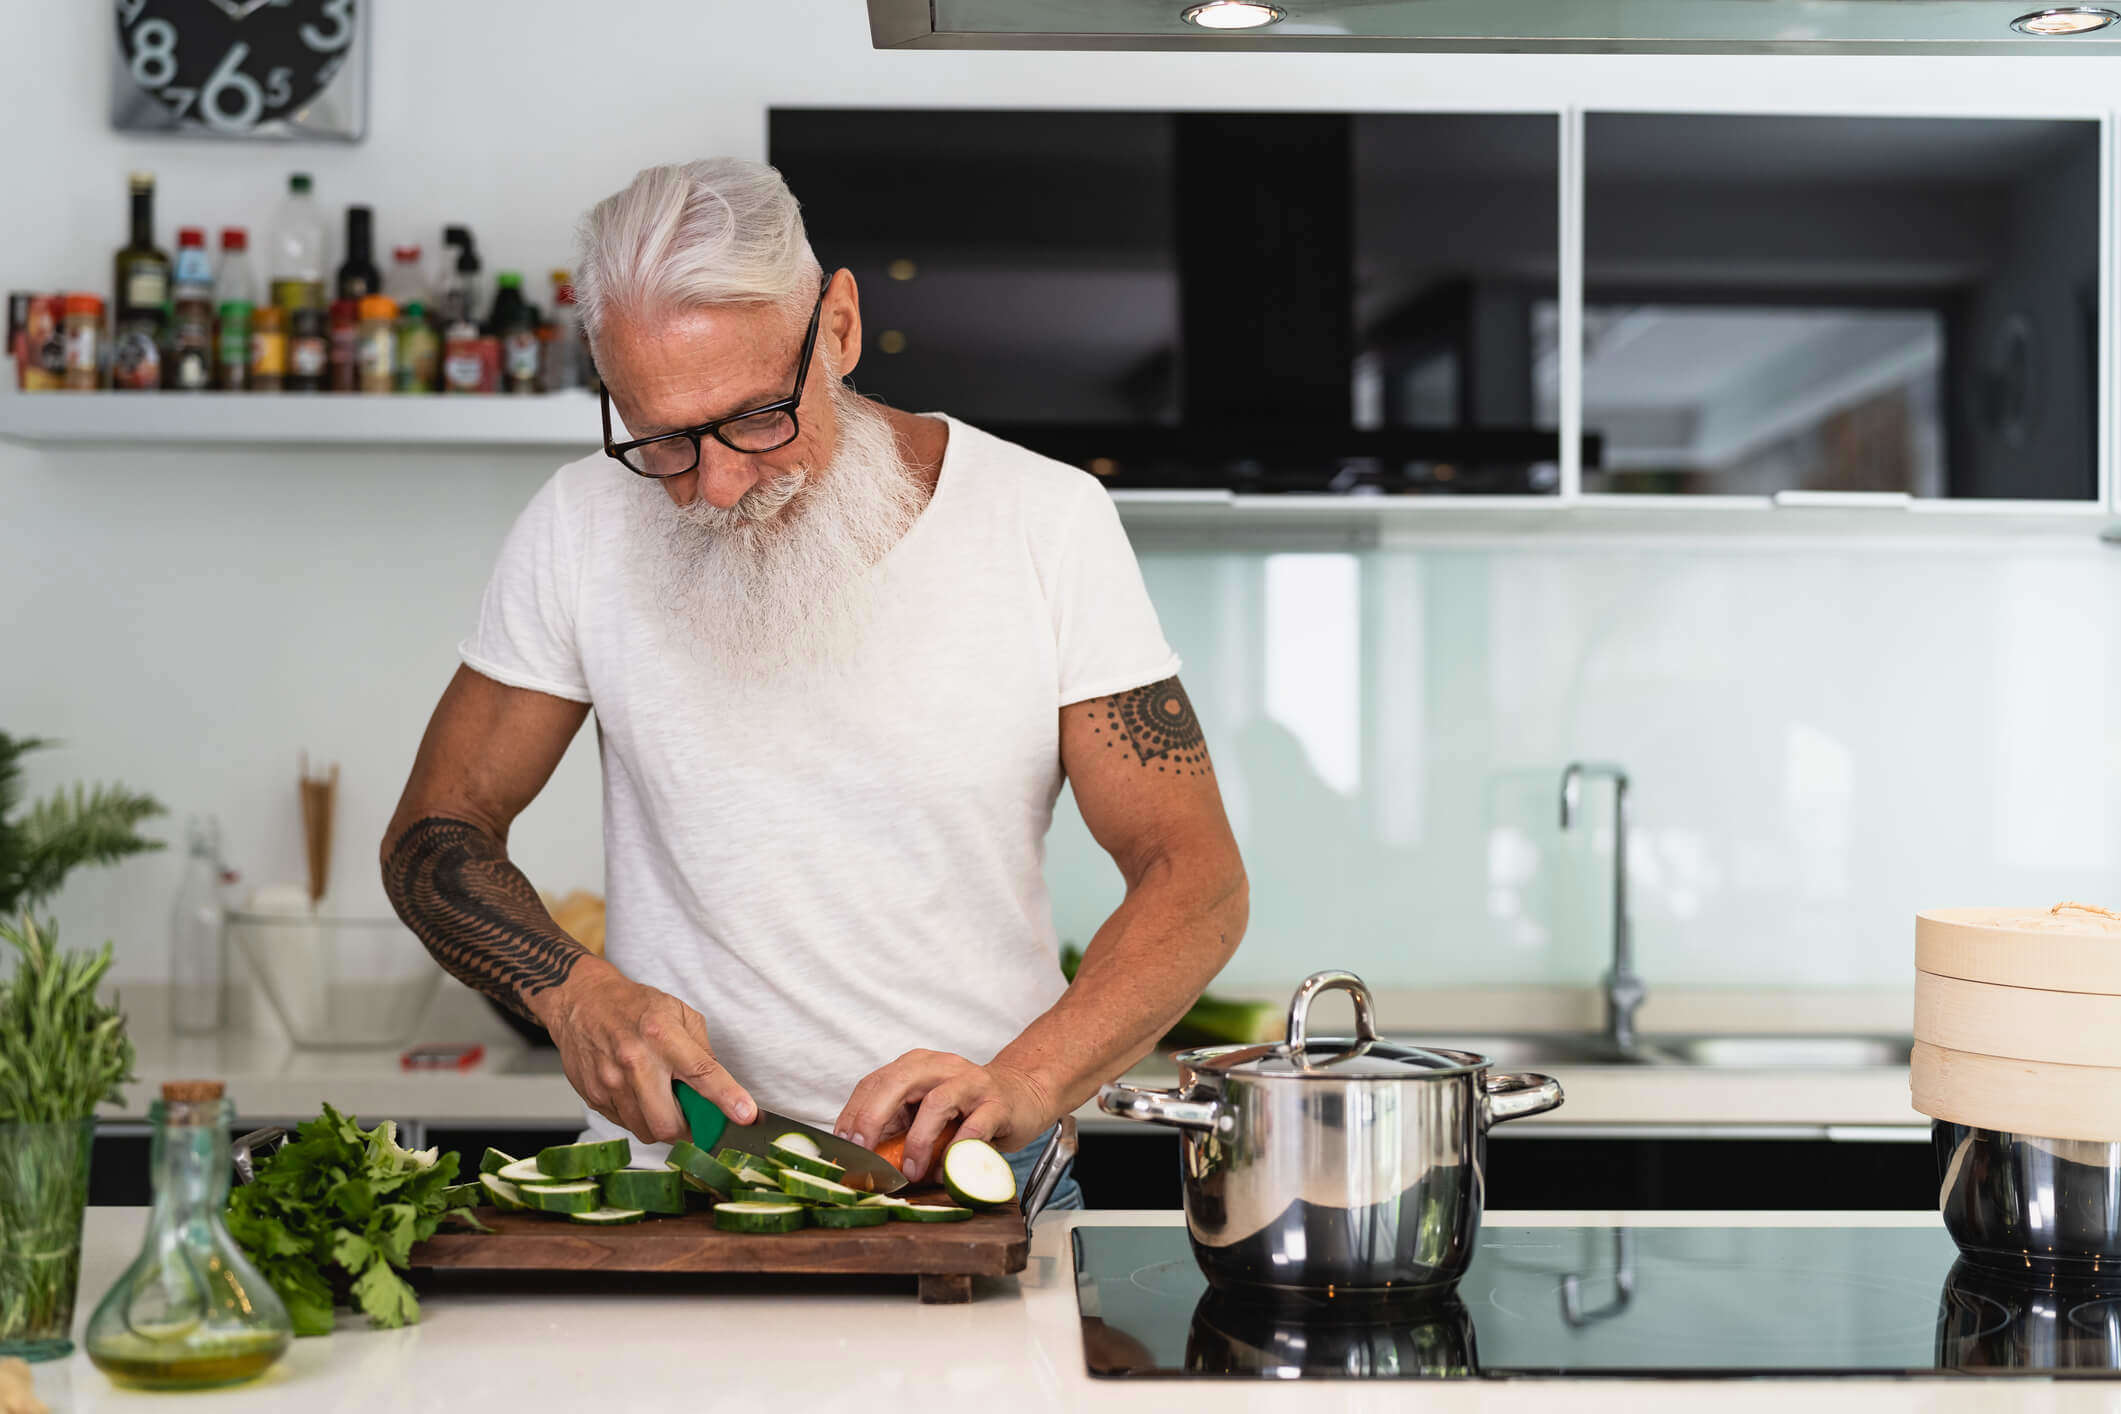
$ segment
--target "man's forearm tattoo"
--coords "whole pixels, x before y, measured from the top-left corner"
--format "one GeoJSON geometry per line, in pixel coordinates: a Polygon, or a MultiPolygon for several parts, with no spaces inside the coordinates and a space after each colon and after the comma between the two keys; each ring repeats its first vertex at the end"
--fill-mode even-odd
{"type": "Polygon", "coordinates": [[[501,843],[465,821],[431,816],[405,829],[384,866],[384,885],[395,910],[447,972],[531,1020],[528,998],[564,982],[586,951],[557,927],[528,879],[509,861],[501,843]]]}
{"type": "Polygon", "coordinates": [[[1179,679],[1175,677],[1111,696],[1097,703],[1093,731],[1105,741],[1107,749],[1117,749],[1147,769],[1167,774],[1204,775],[1213,771],[1197,716],[1179,679]]]}

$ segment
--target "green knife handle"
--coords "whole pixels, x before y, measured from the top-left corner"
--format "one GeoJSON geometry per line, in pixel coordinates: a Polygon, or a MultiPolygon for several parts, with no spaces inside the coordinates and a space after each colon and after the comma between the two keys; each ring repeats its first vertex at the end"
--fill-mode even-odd
{"type": "Polygon", "coordinates": [[[672,1089],[690,1129],[692,1143],[700,1149],[711,1152],[728,1126],[728,1121],[724,1113],[713,1103],[682,1081],[672,1080],[672,1089]]]}

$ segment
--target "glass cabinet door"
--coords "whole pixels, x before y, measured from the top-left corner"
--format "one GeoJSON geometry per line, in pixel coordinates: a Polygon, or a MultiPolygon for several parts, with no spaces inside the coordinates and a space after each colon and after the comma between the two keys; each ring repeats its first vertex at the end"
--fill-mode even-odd
{"type": "Polygon", "coordinates": [[[1784,492],[1892,492],[1918,497],[2091,501],[2098,497],[2101,127],[2094,121],[1600,113],[1586,116],[1583,395],[1585,492],[1762,495],[1784,492]]]}

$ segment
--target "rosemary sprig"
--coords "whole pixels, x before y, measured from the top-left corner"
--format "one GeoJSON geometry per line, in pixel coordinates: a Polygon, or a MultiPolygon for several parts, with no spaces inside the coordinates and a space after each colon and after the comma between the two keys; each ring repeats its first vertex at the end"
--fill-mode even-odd
{"type": "Polygon", "coordinates": [[[13,927],[0,923],[0,938],[20,955],[14,975],[0,990],[0,1122],[45,1123],[79,1120],[91,1116],[99,1103],[119,1101],[119,1086],[133,1078],[134,1051],[121,1012],[98,1001],[95,991],[112,964],[112,945],[107,941],[97,953],[59,951],[55,924],[39,925],[26,914],[13,927]]]}

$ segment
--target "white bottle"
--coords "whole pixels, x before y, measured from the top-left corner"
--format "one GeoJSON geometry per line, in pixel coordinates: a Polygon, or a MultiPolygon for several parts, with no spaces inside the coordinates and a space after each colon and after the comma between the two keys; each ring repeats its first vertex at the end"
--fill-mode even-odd
{"type": "Polygon", "coordinates": [[[224,969],[224,886],[235,878],[221,860],[219,826],[213,816],[189,821],[189,854],[171,917],[170,998],[172,1030],[179,1034],[210,1034],[219,1031],[223,1021],[224,969]]]}
{"type": "Polygon", "coordinates": [[[290,310],[308,307],[323,312],[327,263],[327,227],[312,194],[310,175],[298,172],[289,178],[289,193],[273,223],[268,259],[272,304],[290,310]]]}

